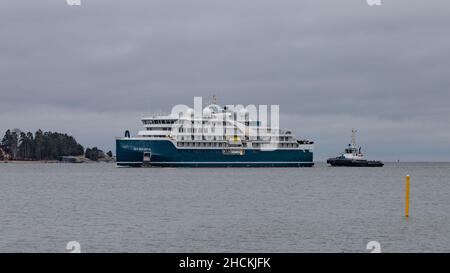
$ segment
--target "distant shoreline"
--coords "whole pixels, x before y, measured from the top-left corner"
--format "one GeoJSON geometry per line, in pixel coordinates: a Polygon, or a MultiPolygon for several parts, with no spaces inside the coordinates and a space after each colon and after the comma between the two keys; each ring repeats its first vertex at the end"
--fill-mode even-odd
{"type": "Polygon", "coordinates": [[[72,163],[70,162],[65,162],[57,160],[28,160],[30,161],[24,160],[2,160],[1,162],[0,160],[0,164],[53,164],[57,163],[72,164],[84,164],[89,163],[87,164],[94,163],[113,163],[116,161],[112,160],[99,160],[97,161],[87,160],[83,162],[72,163]]]}
{"type": "Polygon", "coordinates": [[[38,160],[34,161],[16,160],[8,160],[4,161],[0,161],[0,163],[5,164],[33,164],[44,163],[48,164],[53,163],[60,163],[60,161],[54,160],[38,160]]]}
{"type": "Polygon", "coordinates": [[[81,163],[115,161],[111,150],[106,153],[96,147],[86,149],[76,141],[74,137],[65,133],[61,133],[49,131],[44,132],[40,129],[34,133],[21,131],[20,129],[8,129],[0,140],[0,163],[27,164],[68,163],[81,163]]]}

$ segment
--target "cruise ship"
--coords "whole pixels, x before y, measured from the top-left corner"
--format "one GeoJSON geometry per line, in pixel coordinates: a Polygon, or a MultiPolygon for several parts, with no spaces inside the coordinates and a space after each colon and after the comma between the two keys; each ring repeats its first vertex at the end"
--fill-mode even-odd
{"type": "Polygon", "coordinates": [[[141,167],[313,167],[313,141],[305,139],[298,140],[290,131],[284,131],[257,118],[252,118],[248,110],[244,109],[236,110],[229,107],[222,107],[214,103],[204,108],[201,106],[199,115],[193,108],[187,108],[183,111],[172,113],[168,115],[156,115],[142,118],[143,130],[139,131],[137,136],[131,137],[129,131],[125,131],[125,136],[116,139],[116,166],[141,167]]]}

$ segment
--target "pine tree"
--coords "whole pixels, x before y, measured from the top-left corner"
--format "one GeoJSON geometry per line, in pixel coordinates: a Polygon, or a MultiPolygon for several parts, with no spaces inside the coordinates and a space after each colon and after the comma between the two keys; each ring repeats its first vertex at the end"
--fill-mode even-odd
{"type": "Polygon", "coordinates": [[[9,154],[11,153],[10,144],[11,136],[11,132],[9,129],[6,131],[1,143],[2,149],[3,149],[5,153],[9,154]]]}
{"type": "Polygon", "coordinates": [[[35,134],[34,142],[34,159],[38,160],[42,160],[44,155],[44,138],[42,130],[39,129],[35,134]]]}

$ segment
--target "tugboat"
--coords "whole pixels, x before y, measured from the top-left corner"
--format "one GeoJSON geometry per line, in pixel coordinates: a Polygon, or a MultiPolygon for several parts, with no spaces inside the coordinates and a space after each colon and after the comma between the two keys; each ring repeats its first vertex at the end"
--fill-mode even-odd
{"type": "Polygon", "coordinates": [[[352,137],[351,144],[349,144],[344,153],[337,157],[328,159],[326,162],[332,166],[357,167],[383,167],[384,163],[380,161],[372,161],[366,160],[361,152],[361,146],[358,150],[356,147],[356,130],[352,129],[352,137]]]}

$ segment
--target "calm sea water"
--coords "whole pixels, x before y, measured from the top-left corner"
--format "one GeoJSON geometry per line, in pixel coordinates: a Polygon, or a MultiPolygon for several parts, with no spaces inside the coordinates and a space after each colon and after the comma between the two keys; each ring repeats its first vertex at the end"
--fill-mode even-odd
{"type": "Polygon", "coordinates": [[[383,252],[435,252],[450,251],[450,163],[393,163],[381,168],[332,168],[320,163],[315,168],[292,168],[274,169],[252,168],[215,168],[211,169],[159,168],[142,169],[116,168],[114,164],[99,163],[95,164],[0,164],[0,252],[68,252],[65,248],[68,241],[80,241],[82,252],[367,252],[366,243],[373,240],[379,241],[383,252]],[[411,175],[411,217],[407,221],[404,217],[404,177],[407,173],[411,175]]]}

